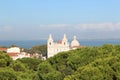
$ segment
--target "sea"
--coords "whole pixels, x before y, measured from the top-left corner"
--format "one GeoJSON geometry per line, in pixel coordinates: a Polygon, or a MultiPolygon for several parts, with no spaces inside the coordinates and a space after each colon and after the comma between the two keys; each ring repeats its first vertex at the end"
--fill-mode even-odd
{"type": "MultiPolygon", "coordinates": [[[[38,45],[42,45],[47,44],[47,40],[0,40],[0,46],[4,46],[9,47],[12,45],[14,45],[24,48],[28,49],[34,46],[38,45]]],[[[84,39],[80,40],[77,41],[79,41],[81,46],[101,46],[105,44],[111,44],[116,45],[120,45],[120,39],[84,39]]]]}

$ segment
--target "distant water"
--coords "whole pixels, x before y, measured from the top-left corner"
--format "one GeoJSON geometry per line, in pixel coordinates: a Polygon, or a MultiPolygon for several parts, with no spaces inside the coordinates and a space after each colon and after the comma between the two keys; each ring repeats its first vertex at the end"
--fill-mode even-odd
{"type": "MultiPolygon", "coordinates": [[[[47,40],[35,40],[21,41],[10,41],[4,40],[6,41],[0,41],[0,46],[5,46],[9,47],[11,45],[15,45],[25,48],[31,48],[33,46],[40,45],[47,44],[47,40]]],[[[89,40],[85,39],[87,40],[79,40],[80,44],[83,46],[100,46],[104,44],[120,44],[120,39],[110,39],[102,40],[104,39],[100,40],[89,40]]]]}
{"type": "Polygon", "coordinates": [[[6,41],[1,40],[3,41],[0,41],[0,46],[5,46],[10,47],[8,46],[14,45],[24,48],[31,48],[33,46],[46,44],[48,42],[45,40],[28,40],[22,41],[24,40],[20,41],[10,41],[4,40],[6,41]]]}
{"type": "Polygon", "coordinates": [[[96,40],[80,40],[81,45],[86,46],[101,46],[105,44],[112,44],[116,45],[119,44],[120,46],[120,39],[104,39],[106,40],[102,39],[100,40],[98,39],[96,40]]]}

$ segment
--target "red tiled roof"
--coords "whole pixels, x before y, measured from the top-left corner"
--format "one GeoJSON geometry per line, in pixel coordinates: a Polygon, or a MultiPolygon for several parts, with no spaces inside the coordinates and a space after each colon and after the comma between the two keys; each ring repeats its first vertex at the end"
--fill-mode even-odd
{"type": "Polygon", "coordinates": [[[33,57],[33,54],[30,54],[30,57],[33,57]]]}
{"type": "Polygon", "coordinates": [[[7,51],[7,48],[0,48],[0,51],[7,51]]]}
{"type": "Polygon", "coordinates": [[[14,56],[18,56],[18,53],[7,53],[10,57],[14,56]]]}
{"type": "Polygon", "coordinates": [[[25,56],[28,56],[30,54],[26,53],[25,56]]]}
{"type": "Polygon", "coordinates": [[[62,40],[60,40],[56,43],[61,44],[62,44],[62,40]]]}

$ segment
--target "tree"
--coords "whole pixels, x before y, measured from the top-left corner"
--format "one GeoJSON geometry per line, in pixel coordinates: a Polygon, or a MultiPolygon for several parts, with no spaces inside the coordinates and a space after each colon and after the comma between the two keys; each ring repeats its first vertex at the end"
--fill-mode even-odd
{"type": "Polygon", "coordinates": [[[24,65],[24,64],[19,61],[15,61],[11,64],[11,68],[12,67],[14,71],[20,71],[25,72],[26,70],[25,66],[24,65]]]}
{"type": "Polygon", "coordinates": [[[41,45],[39,46],[34,46],[30,49],[34,51],[35,51],[35,52],[43,55],[44,56],[48,55],[47,54],[47,45],[41,45]]]}
{"type": "Polygon", "coordinates": [[[1,68],[0,71],[0,80],[17,80],[17,76],[13,70],[6,68],[7,69],[1,68]]]}
{"type": "Polygon", "coordinates": [[[17,45],[13,44],[9,47],[19,47],[17,45]]]}
{"type": "Polygon", "coordinates": [[[40,80],[62,80],[63,78],[62,74],[54,69],[53,68],[48,62],[44,62],[40,64],[38,68],[38,75],[40,80]]]}
{"type": "Polygon", "coordinates": [[[31,70],[32,70],[36,71],[38,66],[42,61],[42,60],[35,58],[24,58],[20,59],[17,59],[17,61],[19,61],[25,65],[26,67],[27,68],[31,70]]]}
{"type": "Polygon", "coordinates": [[[0,52],[0,67],[5,67],[10,65],[11,62],[12,64],[12,60],[6,53],[0,52]]]}
{"type": "MultiPolygon", "coordinates": [[[[85,47],[80,49],[72,50],[65,52],[58,53],[58,54],[44,61],[39,60],[41,59],[27,58],[18,59],[15,61],[13,61],[6,53],[0,52],[0,80],[120,80],[120,46],[118,45],[104,45],[100,47],[85,47]]],[[[34,51],[36,49],[35,47],[34,51]]]]}

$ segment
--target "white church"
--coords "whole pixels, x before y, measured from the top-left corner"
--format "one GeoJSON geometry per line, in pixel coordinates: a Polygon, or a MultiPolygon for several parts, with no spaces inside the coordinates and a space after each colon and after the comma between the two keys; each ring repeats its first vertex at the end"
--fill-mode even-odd
{"type": "Polygon", "coordinates": [[[48,39],[47,46],[47,58],[53,57],[55,55],[60,52],[72,50],[70,49],[76,49],[80,47],[80,44],[76,38],[76,36],[74,36],[72,41],[70,45],[68,41],[68,40],[65,34],[64,33],[63,39],[57,42],[54,42],[52,35],[50,34],[48,39]]]}

